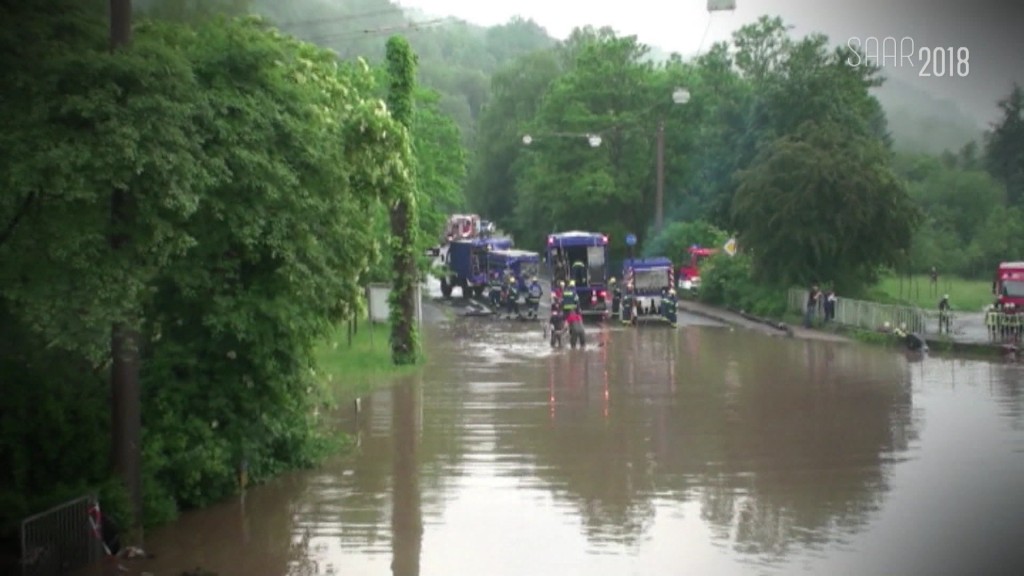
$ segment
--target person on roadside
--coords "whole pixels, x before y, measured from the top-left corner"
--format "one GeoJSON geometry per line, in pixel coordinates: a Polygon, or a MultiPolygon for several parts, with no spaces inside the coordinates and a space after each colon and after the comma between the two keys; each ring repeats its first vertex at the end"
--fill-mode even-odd
{"type": "Polygon", "coordinates": [[[824,298],[823,311],[824,309],[824,319],[825,323],[834,321],[835,314],[835,310],[837,299],[834,289],[830,287],[824,298]]]}
{"type": "Polygon", "coordinates": [[[578,310],[572,309],[566,316],[566,322],[568,325],[571,349],[575,349],[578,345],[581,349],[585,347],[585,332],[583,324],[583,319],[578,310]]]}
{"type": "Polygon", "coordinates": [[[940,334],[944,332],[948,334],[951,332],[951,320],[952,312],[948,294],[944,294],[938,305],[939,313],[939,332],[940,334]]]}
{"type": "Polygon", "coordinates": [[[806,304],[804,323],[804,328],[810,328],[813,326],[814,321],[821,298],[821,293],[817,284],[813,284],[809,292],[806,304]]]}
{"type": "Polygon", "coordinates": [[[577,284],[583,286],[588,286],[586,264],[581,261],[575,261],[572,265],[572,280],[577,284]]]}
{"type": "Polygon", "coordinates": [[[496,314],[501,306],[501,296],[502,288],[499,274],[497,272],[493,272],[488,279],[488,298],[491,305],[496,314]]]}

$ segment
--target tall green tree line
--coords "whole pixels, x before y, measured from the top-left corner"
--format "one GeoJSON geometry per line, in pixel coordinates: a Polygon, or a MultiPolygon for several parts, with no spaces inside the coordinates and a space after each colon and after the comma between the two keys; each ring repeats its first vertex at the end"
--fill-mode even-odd
{"type": "Polygon", "coordinates": [[[360,311],[365,283],[382,264],[390,238],[375,217],[396,190],[414,189],[416,173],[426,175],[417,208],[432,212],[451,200],[464,169],[456,126],[433,106],[436,96],[420,92],[407,128],[388,112],[378,70],[285,35],[258,18],[191,18],[136,21],[133,46],[115,55],[107,50],[106,3],[53,0],[46,3],[3,5],[0,28],[3,79],[0,106],[7,123],[0,137],[5,154],[0,160],[0,355],[0,490],[1,526],[61,500],[101,486],[107,496],[119,493],[108,469],[110,425],[106,377],[110,362],[109,325],[126,318],[141,336],[146,520],[157,523],[178,510],[214,501],[236,490],[239,466],[256,482],[289,467],[311,464],[327,446],[315,408],[325,402],[312,357],[313,344],[360,311]],[[111,230],[109,197],[113,188],[125,191],[130,227],[111,230]],[[128,249],[113,251],[106,239],[113,231],[131,237],[128,249]]]}

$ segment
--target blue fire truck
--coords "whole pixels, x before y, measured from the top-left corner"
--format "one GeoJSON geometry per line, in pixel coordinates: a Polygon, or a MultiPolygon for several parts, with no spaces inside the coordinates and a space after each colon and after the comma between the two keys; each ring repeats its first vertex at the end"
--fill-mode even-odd
{"type": "Polygon", "coordinates": [[[608,238],[607,234],[581,231],[569,231],[548,235],[546,244],[549,269],[553,283],[564,280],[568,291],[570,281],[575,283],[574,289],[579,298],[581,315],[585,318],[597,318],[604,319],[608,317],[610,298],[607,290],[608,272],[608,238]]]}
{"type": "Polygon", "coordinates": [[[513,248],[513,241],[509,238],[474,238],[462,240],[452,240],[445,255],[445,262],[446,274],[440,280],[442,294],[446,298],[450,297],[454,287],[459,287],[464,298],[474,296],[478,297],[482,296],[488,281],[488,253],[494,250],[505,250],[513,248]]]}
{"type": "Polygon", "coordinates": [[[674,289],[673,261],[665,257],[653,257],[642,259],[628,259],[623,263],[622,280],[625,297],[619,312],[621,321],[630,322],[664,321],[671,322],[663,313],[662,302],[663,298],[669,291],[674,289]]]}

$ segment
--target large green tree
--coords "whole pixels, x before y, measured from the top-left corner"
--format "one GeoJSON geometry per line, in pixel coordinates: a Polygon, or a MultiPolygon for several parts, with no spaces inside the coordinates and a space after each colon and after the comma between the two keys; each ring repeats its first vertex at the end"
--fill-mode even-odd
{"type": "Polygon", "coordinates": [[[908,249],[919,216],[903,185],[890,168],[890,153],[882,142],[863,134],[853,133],[842,124],[827,121],[820,123],[806,122],[793,134],[781,137],[763,148],[751,166],[738,175],[739,184],[733,207],[735,218],[740,227],[740,243],[753,255],[756,273],[765,280],[778,283],[805,283],[813,281],[836,281],[843,289],[851,290],[873,280],[879,267],[894,264],[900,251],[908,249]]]}
{"type": "Polygon", "coordinates": [[[985,148],[985,159],[988,170],[1006,187],[1007,201],[1016,206],[1024,206],[1024,89],[1016,83],[1010,93],[997,104],[1002,117],[988,135],[985,148]]]}

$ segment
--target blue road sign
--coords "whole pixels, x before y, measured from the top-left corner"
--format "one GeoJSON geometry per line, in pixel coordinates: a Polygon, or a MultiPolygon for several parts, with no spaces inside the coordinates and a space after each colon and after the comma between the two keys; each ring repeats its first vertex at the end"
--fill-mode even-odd
{"type": "Polygon", "coordinates": [[[626,235],[625,241],[628,246],[635,246],[637,242],[637,237],[633,234],[631,233],[626,235]]]}

